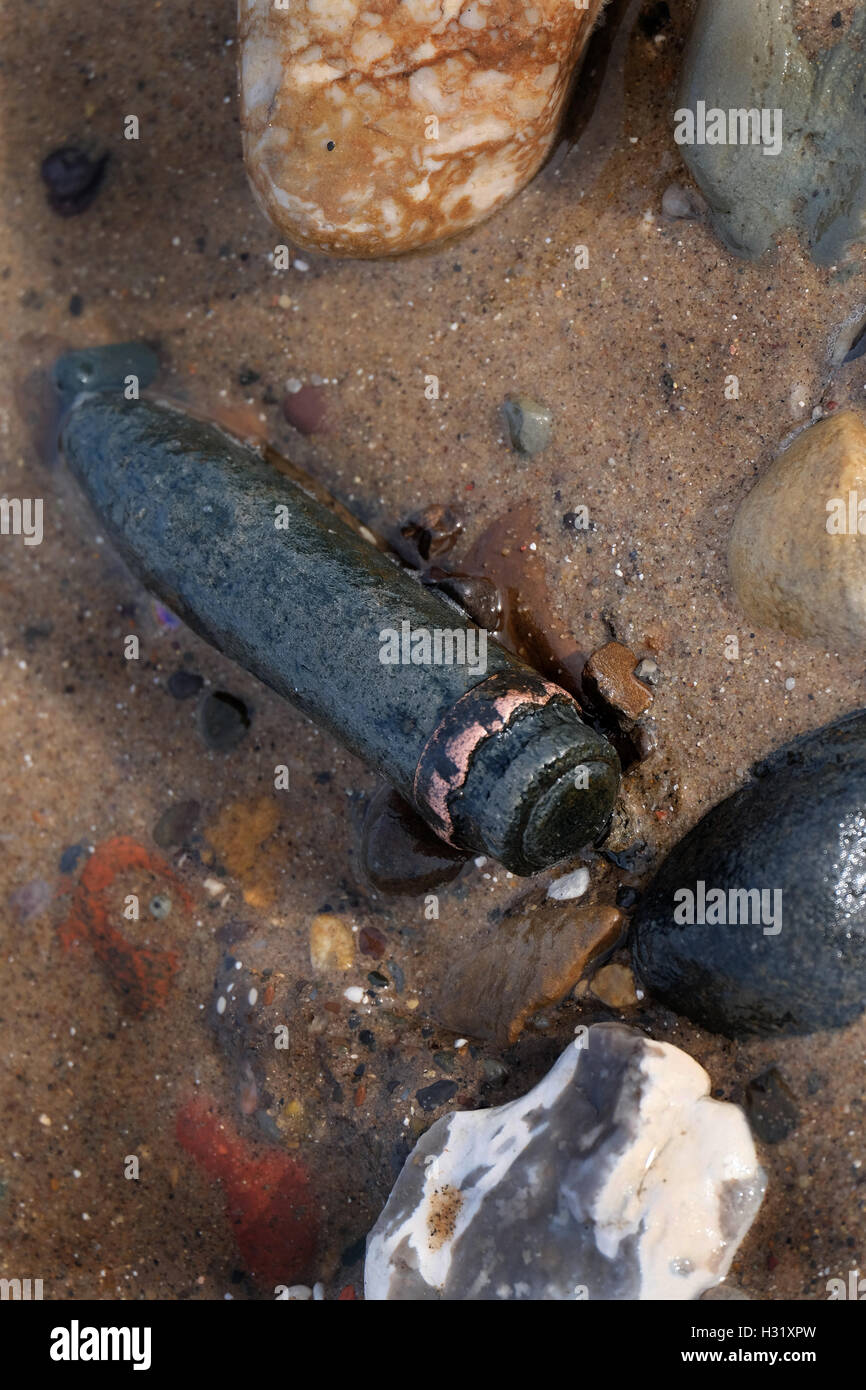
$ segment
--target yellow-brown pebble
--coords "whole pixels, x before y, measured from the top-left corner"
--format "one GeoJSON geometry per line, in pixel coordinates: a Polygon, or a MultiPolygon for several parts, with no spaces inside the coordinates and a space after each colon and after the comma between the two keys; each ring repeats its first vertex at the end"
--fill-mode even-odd
{"type": "Polygon", "coordinates": [[[592,994],[601,1001],[616,1009],[626,1009],[635,1006],[638,1002],[633,974],[628,966],[613,961],[597,971],[590,982],[592,994]]]}
{"type": "Polygon", "coordinates": [[[536,0],[521,6],[506,0],[281,0],[239,0],[241,111],[246,163],[252,185],[265,212],[291,242],[333,254],[366,257],[397,254],[423,246],[474,225],[518,191],[535,174],[551,148],[571,79],[603,0],[536,0]]]}
{"type": "Polygon", "coordinates": [[[341,918],[334,914],[323,913],[316,916],[310,925],[310,958],[313,969],[318,973],[344,972],[350,969],[354,963],[355,952],[354,939],[351,927],[341,918]]]}

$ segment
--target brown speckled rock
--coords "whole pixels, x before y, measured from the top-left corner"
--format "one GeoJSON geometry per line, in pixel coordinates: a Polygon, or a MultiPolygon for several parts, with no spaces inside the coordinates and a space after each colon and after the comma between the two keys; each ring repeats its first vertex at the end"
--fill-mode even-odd
{"type": "Polygon", "coordinates": [[[625,929],[625,917],[615,906],[598,903],[574,904],[546,902],[517,917],[507,918],[492,929],[486,941],[474,942],[455,958],[442,986],[435,1011],[438,1021],[455,1031],[502,1044],[515,1042],[532,1014],[563,999],[580,979],[590,962],[614,947],[625,929]]]}
{"type": "Polygon", "coordinates": [[[301,0],[283,0],[284,9],[267,0],[239,0],[241,105],[246,163],[253,187],[265,212],[291,242],[333,254],[368,257],[402,253],[474,226],[532,178],[551,149],[572,77],[603,1],[589,0],[585,9],[567,0],[538,0],[518,7],[505,0],[301,0]]]}
{"type": "Polygon", "coordinates": [[[736,597],[751,620],[828,646],[862,651],[866,637],[866,425],[854,411],[844,411],[807,428],[780,454],[741,505],[734,520],[727,557],[736,597]]]}
{"type": "Polygon", "coordinates": [[[653,692],[634,675],[638,660],[635,655],[625,644],[612,641],[593,653],[584,668],[583,677],[587,691],[593,701],[610,707],[624,720],[634,723],[653,703],[653,692]]]}

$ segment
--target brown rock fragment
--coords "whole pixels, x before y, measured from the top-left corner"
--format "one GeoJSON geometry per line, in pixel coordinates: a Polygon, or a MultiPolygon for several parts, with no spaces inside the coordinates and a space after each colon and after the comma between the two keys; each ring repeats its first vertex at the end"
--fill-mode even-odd
{"type": "Polygon", "coordinates": [[[638,663],[635,654],[624,644],[613,641],[594,652],[587,662],[583,672],[583,679],[590,696],[608,705],[629,721],[635,721],[649,708],[653,700],[652,691],[633,674],[638,663]]]}
{"type": "Polygon", "coordinates": [[[475,941],[451,964],[433,1012],[442,1024],[456,1032],[501,1044],[512,1044],[521,1033],[529,1016],[543,1008],[558,1003],[573,989],[591,961],[614,946],[622,934],[626,918],[617,908],[607,904],[546,903],[500,924],[480,943],[475,941]]]}
{"type": "Polygon", "coordinates": [[[616,1009],[626,1009],[635,1006],[638,1001],[632,972],[628,966],[614,961],[598,969],[593,977],[590,986],[592,994],[602,1002],[616,1009]]]}

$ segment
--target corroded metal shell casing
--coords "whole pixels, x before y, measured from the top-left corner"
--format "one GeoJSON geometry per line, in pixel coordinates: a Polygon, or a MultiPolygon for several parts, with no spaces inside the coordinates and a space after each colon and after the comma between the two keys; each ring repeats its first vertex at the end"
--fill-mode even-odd
{"type": "Polygon", "coordinates": [[[124,401],[115,391],[79,397],[61,429],[64,454],[104,526],[135,575],[197,633],[290,701],[396,787],[438,834],[463,850],[491,855],[517,874],[530,874],[570,856],[599,836],[611,813],[619,782],[619,759],[607,741],[584,723],[577,703],[473,626],[451,601],[429,589],[296,483],[218,427],[156,400],[124,401]],[[410,632],[454,634],[440,664],[383,663],[383,636],[410,632]],[[486,651],[486,660],[447,661],[462,644],[486,651]]]}

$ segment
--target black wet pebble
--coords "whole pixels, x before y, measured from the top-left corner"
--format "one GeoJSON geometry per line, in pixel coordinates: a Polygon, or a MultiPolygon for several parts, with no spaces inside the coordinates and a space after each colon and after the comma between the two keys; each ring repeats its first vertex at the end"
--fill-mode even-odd
{"type": "Polygon", "coordinates": [[[771,1144],[781,1142],[796,1129],[799,1122],[799,1112],[793,1095],[777,1068],[771,1067],[748,1083],[746,1090],[746,1110],[752,1130],[763,1141],[771,1144]]]}
{"type": "Polygon", "coordinates": [[[422,1109],[426,1112],[433,1111],[453,1098],[459,1088],[456,1082],[443,1079],[432,1083],[416,1092],[416,1097],[422,1109]]]}
{"type": "Polygon", "coordinates": [[[231,751],[242,741],[251,726],[251,715],[244,701],[228,692],[218,690],[207,694],[199,709],[199,727],[204,741],[210,749],[223,752],[231,751]]]}
{"type": "Polygon", "coordinates": [[[360,1043],[371,1050],[375,1050],[375,1036],[371,1030],[367,1029],[361,1029],[358,1034],[358,1038],[360,1043]]]}
{"type": "Polygon", "coordinates": [[[181,669],[172,673],[167,682],[167,690],[176,700],[184,700],[197,696],[203,685],[203,679],[200,675],[181,669]]]}
{"type": "Polygon", "coordinates": [[[72,216],[84,212],[93,201],[101,186],[109,157],[107,153],[93,159],[86,151],[74,146],[64,146],[52,152],[43,160],[40,173],[48,191],[49,204],[60,216],[72,216]]]}
{"type": "Polygon", "coordinates": [[[779,1033],[802,1034],[847,1024],[866,1010],[866,816],[862,797],[866,778],[866,710],[861,710],[775,751],[753,769],[753,780],[711,810],[668,856],[637,909],[634,921],[635,971],[658,1001],[705,1027],[731,1037],[779,1033]],[[690,901],[694,903],[694,924],[688,922],[690,901]],[[722,890],[718,898],[707,901],[712,890],[722,890]]]}
{"type": "Polygon", "coordinates": [[[83,313],[84,303],[83,297],[79,294],[73,294],[68,301],[68,311],[71,316],[78,317],[83,313]]]}

